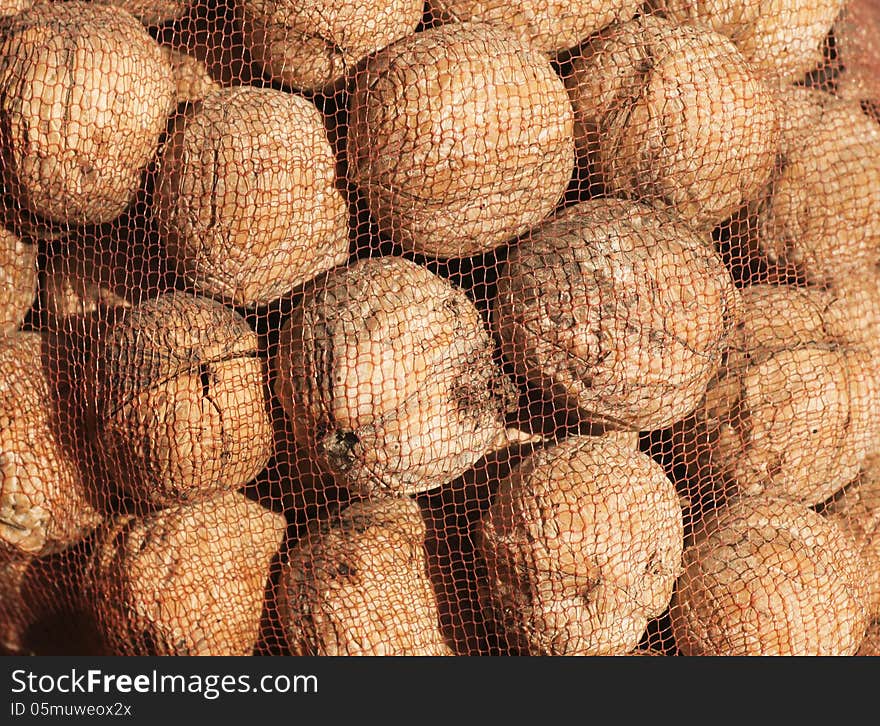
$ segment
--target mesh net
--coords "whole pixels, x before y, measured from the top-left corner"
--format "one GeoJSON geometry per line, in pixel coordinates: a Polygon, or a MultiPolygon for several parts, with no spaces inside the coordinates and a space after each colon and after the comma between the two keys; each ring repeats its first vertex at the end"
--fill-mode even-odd
{"type": "Polygon", "coordinates": [[[880,7],[876,0],[575,0],[120,0],[112,2],[2,0],[0,8],[0,643],[4,653],[160,655],[876,655],[880,611],[880,7]]]}

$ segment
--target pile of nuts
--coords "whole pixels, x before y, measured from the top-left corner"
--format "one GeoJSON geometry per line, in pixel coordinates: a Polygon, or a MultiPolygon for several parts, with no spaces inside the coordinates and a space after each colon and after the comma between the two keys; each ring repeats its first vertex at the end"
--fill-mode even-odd
{"type": "Polygon", "coordinates": [[[866,0],[779,0],[770,12],[756,0],[577,0],[279,0],[15,0],[0,4],[0,647],[7,654],[228,655],[877,655],[880,624],[880,55],[860,32],[880,15],[866,0]]]}

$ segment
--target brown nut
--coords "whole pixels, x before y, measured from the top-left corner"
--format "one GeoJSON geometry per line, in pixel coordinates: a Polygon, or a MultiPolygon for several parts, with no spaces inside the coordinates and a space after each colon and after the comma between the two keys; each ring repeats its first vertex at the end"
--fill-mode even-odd
{"type": "Polygon", "coordinates": [[[17,330],[24,320],[34,301],[37,291],[37,265],[38,245],[23,240],[0,225],[0,335],[17,330]]]}
{"type": "Polygon", "coordinates": [[[266,88],[238,87],[213,91],[183,117],[160,154],[156,184],[155,209],[169,258],[196,292],[239,306],[268,305],[305,281],[348,259],[348,211],[345,199],[335,185],[335,159],[320,113],[312,102],[301,96],[266,88]]]}
{"type": "Polygon", "coordinates": [[[821,91],[792,87],[780,95],[786,111],[782,135],[782,159],[767,188],[750,202],[748,213],[754,216],[755,226],[752,242],[758,253],[770,265],[809,283],[833,284],[880,263],[880,126],[863,113],[859,102],[839,99],[821,91]]]}
{"type": "Polygon", "coordinates": [[[34,332],[14,332],[0,338],[0,552],[9,551],[31,555],[42,555],[62,550],[81,539],[102,519],[89,500],[80,467],[65,443],[63,426],[57,413],[65,406],[55,398],[56,387],[47,363],[46,350],[47,340],[42,334],[34,332]]]}
{"type": "Polygon", "coordinates": [[[183,18],[188,12],[192,3],[191,0],[90,0],[96,3],[109,5],[123,9],[135,17],[145,26],[154,27],[183,18]]]}
{"type": "Polygon", "coordinates": [[[349,179],[361,189],[381,231],[409,251],[442,258],[466,257],[489,251],[515,236],[550,213],[562,197],[574,171],[573,114],[564,86],[546,56],[501,28],[479,23],[453,23],[421,32],[393,44],[371,58],[362,72],[356,74],[351,98],[347,153],[349,179]]]}
{"type": "Polygon", "coordinates": [[[676,24],[655,16],[641,15],[630,21],[613,24],[586,40],[572,62],[572,72],[566,79],[575,112],[576,124],[575,135],[580,154],[590,167],[590,172],[611,194],[669,204],[693,224],[711,230],[766,185],[774,166],[779,134],[774,93],[758,73],[746,61],[729,39],[708,29],[676,24]]]}
{"type": "Polygon", "coordinates": [[[88,577],[90,598],[105,645],[113,655],[251,655],[259,637],[271,567],[285,534],[286,520],[237,492],[227,492],[213,498],[160,510],[142,517],[119,516],[100,531],[95,543],[94,557],[88,577]]]}
{"type": "Polygon", "coordinates": [[[694,435],[699,466],[728,481],[729,487],[748,494],[764,493],[813,505],[822,502],[851,481],[877,441],[878,427],[875,414],[880,388],[880,382],[867,350],[834,337],[834,318],[827,312],[828,296],[820,291],[783,286],[757,285],[741,290],[742,321],[732,338],[726,361],[710,384],[696,414],[696,424],[704,433],[694,435]]]}
{"type": "Polygon", "coordinates": [[[570,207],[557,217],[535,227],[512,248],[499,276],[492,320],[502,342],[502,351],[517,373],[553,397],[561,409],[576,410],[583,419],[636,431],[662,427],[688,415],[697,406],[710,379],[715,374],[736,319],[737,292],[729,274],[707,235],[697,232],[675,215],[643,204],[615,199],[596,199],[570,207]]]}
{"type": "Polygon", "coordinates": [[[858,656],[880,656],[880,619],[871,624],[866,632],[859,648],[856,654],[858,656]]]}
{"type": "Polygon", "coordinates": [[[266,398],[264,365],[259,356],[257,335],[237,312],[209,299],[176,291],[142,302],[121,313],[95,342],[88,379],[94,406],[91,436],[109,474],[133,499],[158,505],[183,503],[243,486],[265,466],[271,454],[272,430],[266,398]]]}
{"type": "Polygon", "coordinates": [[[837,524],[854,539],[856,545],[867,565],[866,577],[870,595],[870,607],[872,615],[876,618],[880,617],[880,455],[874,454],[866,459],[857,478],[820,511],[837,524]]]}
{"type": "Polygon", "coordinates": [[[252,56],[272,79],[299,90],[316,90],[328,88],[342,81],[346,73],[365,57],[398,39],[413,33],[421,20],[424,7],[424,0],[347,0],[343,3],[324,0],[238,0],[244,40],[252,56]]]}
{"type": "Polygon", "coordinates": [[[178,105],[186,103],[195,103],[222,86],[211,76],[207,65],[204,61],[182,50],[167,46],[162,46],[162,52],[172,69],[175,86],[175,103],[178,105]]]}
{"type": "Polygon", "coordinates": [[[489,509],[477,526],[475,542],[488,572],[489,607],[498,612],[508,638],[531,655],[607,655],[627,653],[637,646],[649,621],[667,609],[680,568],[683,545],[683,521],[676,491],[660,465],[643,453],[624,448],[607,437],[572,437],[531,454],[501,482],[489,509]]]}
{"type": "Polygon", "coordinates": [[[683,556],[684,570],[677,582],[669,612],[676,645],[684,655],[744,656],[751,655],[852,655],[857,651],[868,622],[863,562],[850,539],[832,523],[803,504],[764,496],[735,497],[704,520],[695,541],[686,548],[683,556]]]}
{"type": "Polygon", "coordinates": [[[434,656],[453,655],[440,630],[436,598],[427,570],[425,547],[426,528],[416,502],[408,498],[390,498],[357,502],[344,509],[335,519],[314,522],[308,532],[291,549],[281,569],[278,605],[289,646],[294,655],[363,656],[434,656]]]}
{"type": "Polygon", "coordinates": [[[634,16],[640,4],[632,0],[503,0],[427,0],[433,17],[442,22],[480,22],[497,24],[510,29],[522,40],[530,43],[539,50],[550,53],[570,48],[594,32],[617,20],[625,20],[634,16]]]}
{"type": "Polygon", "coordinates": [[[398,256],[362,259],[348,267],[339,267],[306,285],[303,296],[281,328],[276,366],[275,392],[292,424],[293,436],[353,491],[362,494],[410,494],[432,489],[459,476],[506,436],[505,415],[516,403],[516,391],[494,360],[492,340],[475,304],[460,289],[421,266],[398,256]]]}
{"type": "Polygon", "coordinates": [[[140,185],[143,171],[154,154],[173,103],[174,87],[171,68],[154,39],[132,15],[118,8],[74,0],[67,2],[38,2],[12,17],[0,21],[0,97],[5,131],[2,146],[2,170],[7,185],[24,208],[49,220],[66,224],[102,223],[122,214],[140,185]]]}
{"type": "Polygon", "coordinates": [[[652,11],[675,23],[686,23],[705,26],[731,39],[742,54],[762,74],[787,82],[799,81],[808,72],[819,66],[823,59],[823,48],[827,35],[844,4],[844,0],[812,0],[806,3],[795,0],[776,0],[772,5],[756,0],[650,0],[649,5],[652,11]]]}

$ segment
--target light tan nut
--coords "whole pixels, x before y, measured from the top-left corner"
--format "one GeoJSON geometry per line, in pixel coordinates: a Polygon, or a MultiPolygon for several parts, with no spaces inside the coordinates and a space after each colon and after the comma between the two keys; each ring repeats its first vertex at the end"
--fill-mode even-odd
{"type": "Polygon", "coordinates": [[[787,112],[784,116],[781,161],[767,188],[753,198],[747,212],[755,218],[753,245],[758,255],[770,265],[809,283],[833,284],[880,263],[880,126],[863,113],[858,102],[839,99],[819,90],[790,88],[779,96],[787,112]]]}
{"type": "Polygon", "coordinates": [[[264,363],[259,356],[257,335],[243,318],[232,309],[210,299],[175,291],[147,300],[120,313],[96,341],[87,378],[95,411],[91,412],[90,435],[109,475],[134,499],[158,505],[184,503],[243,486],[262,470],[271,456],[272,430],[268,410],[264,363]]]}
{"type": "Polygon", "coordinates": [[[616,199],[596,199],[570,207],[557,217],[535,227],[512,248],[499,275],[492,315],[504,355],[518,374],[552,396],[560,408],[579,411],[584,419],[635,431],[662,427],[688,415],[698,405],[708,382],[716,372],[737,316],[737,293],[733,281],[707,235],[694,230],[674,214],[642,204],[616,199]]]}
{"type": "Polygon", "coordinates": [[[184,17],[188,12],[192,3],[191,0],[92,0],[92,2],[109,5],[123,9],[139,20],[144,26],[153,27],[178,20],[184,17]]]}
{"type": "Polygon", "coordinates": [[[70,2],[39,2],[0,23],[0,106],[5,129],[1,155],[4,181],[24,208],[48,220],[66,224],[99,223],[112,220],[125,210],[141,183],[142,174],[155,153],[173,103],[174,86],[171,69],[158,44],[134,17],[118,8],[74,0],[70,2]]]}
{"type": "Polygon", "coordinates": [[[167,46],[162,46],[163,54],[171,66],[175,83],[175,101],[177,105],[197,102],[214,91],[220,89],[220,84],[211,76],[206,63],[202,60],[182,50],[167,46]]]}
{"type": "Polygon", "coordinates": [[[478,23],[455,23],[420,32],[383,49],[354,77],[347,144],[348,177],[363,193],[382,233],[412,252],[443,258],[466,257],[486,252],[508,241],[549,214],[559,202],[574,172],[573,112],[563,84],[547,57],[499,27],[478,23]]]}
{"type": "Polygon", "coordinates": [[[650,9],[673,22],[706,26],[731,39],[746,59],[761,73],[784,82],[798,81],[808,72],[820,65],[823,59],[823,46],[827,35],[844,4],[844,0],[812,0],[808,3],[797,0],[777,0],[767,3],[756,0],[649,0],[650,9]]]}
{"type": "Polygon", "coordinates": [[[291,549],[282,567],[279,588],[279,610],[289,645],[294,655],[361,656],[438,656],[453,655],[440,630],[436,597],[428,574],[424,542],[426,529],[417,503],[407,497],[353,503],[334,519],[315,521],[308,531],[291,549]]]}
{"type": "Polygon", "coordinates": [[[36,332],[14,332],[0,338],[0,552],[8,551],[32,555],[42,555],[62,550],[84,537],[102,518],[90,501],[79,465],[66,443],[64,423],[60,417],[66,406],[56,395],[56,382],[49,364],[48,337],[36,332]]]}
{"type": "Polygon", "coordinates": [[[348,72],[367,56],[395,41],[414,32],[422,18],[424,6],[423,0],[347,0],[343,2],[328,0],[238,0],[244,40],[252,56],[272,79],[299,90],[316,90],[328,88],[340,83],[348,72]]]}
{"type": "Polygon", "coordinates": [[[880,455],[874,454],[866,459],[857,478],[820,511],[844,529],[855,541],[856,545],[867,565],[865,574],[870,594],[870,606],[872,615],[876,618],[880,616],[880,455]]]}
{"type": "Polygon", "coordinates": [[[169,258],[196,292],[239,306],[267,305],[312,277],[348,259],[348,211],[345,199],[336,186],[335,160],[320,112],[308,98],[268,88],[238,87],[214,91],[181,118],[159,158],[154,206],[169,258]]]}
{"type": "Polygon", "coordinates": [[[0,225],[0,334],[11,333],[20,327],[33,303],[37,292],[37,265],[38,245],[21,239],[10,231],[0,225]]]}
{"type": "Polygon", "coordinates": [[[293,437],[353,491],[362,494],[410,494],[434,488],[457,477],[506,437],[505,414],[516,405],[517,393],[493,358],[493,342],[477,307],[461,289],[416,263],[400,257],[375,257],[334,269],[305,286],[302,298],[282,325],[274,365],[275,391],[291,424],[293,437]]]}
{"type": "Polygon", "coordinates": [[[729,39],[708,29],[679,25],[655,16],[641,15],[627,22],[615,23],[586,40],[572,62],[572,72],[566,79],[576,116],[575,134],[580,156],[589,165],[589,174],[611,194],[669,204],[695,225],[711,229],[764,187],[773,171],[779,136],[775,95],[759,74],[747,62],[729,39]]]}
{"type": "Polygon", "coordinates": [[[744,656],[754,655],[829,656],[855,654],[868,624],[863,562],[850,539],[832,523],[803,504],[764,496],[736,497],[707,517],[698,531],[697,539],[684,550],[684,570],[677,583],[669,613],[676,645],[684,655],[744,656]]]}
{"type": "Polygon", "coordinates": [[[813,505],[822,502],[851,481],[877,441],[878,425],[875,413],[880,393],[880,382],[868,351],[835,336],[835,323],[827,308],[829,298],[821,291],[781,286],[757,285],[741,290],[742,321],[732,338],[725,362],[708,386],[705,399],[697,408],[693,430],[677,444],[696,459],[695,468],[709,478],[717,476],[727,481],[727,487],[749,494],[764,493],[813,505]]]}
{"type": "Polygon", "coordinates": [[[428,4],[435,22],[482,22],[496,24],[510,29],[521,39],[530,43],[539,50],[550,53],[569,49],[594,32],[617,20],[627,20],[634,16],[639,8],[639,3],[630,0],[519,0],[429,0],[428,4]]]}
{"type": "Polygon", "coordinates": [[[880,656],[880,620],[872,623],[867,630],[859,648],[856,654],[858,656],[880,656]]]}
{"type": "Polygon", "coordinates": [[[285,534],[286,520],[237,492],[227,492],[211,499],[161,510],[139,517],[128,515],[117,517],[99,532],[88,577],[90,598],[103,640],[110,653],[120,655],[251,655],[258,640],[272,562],[276,557],[285,534]]]}
{"type": "Polygon", "coordinates": [[[627,653],[637,646],[650,619],[661,614],[668,605],[680,569],[683,544],[682,514],[675,489],[660,465],[645,454],[625,448],[606,437],[572,437],[531,454],[500,483],[490,508],[479,523],[474,537],[488,574],[489,607],[498,612],[508,639],[531,655],[610,655],[627,653]]]}

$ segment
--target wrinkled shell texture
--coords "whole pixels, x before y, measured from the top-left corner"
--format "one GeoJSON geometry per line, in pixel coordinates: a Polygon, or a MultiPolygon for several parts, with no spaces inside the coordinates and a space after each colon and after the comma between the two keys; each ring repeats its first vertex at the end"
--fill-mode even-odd
{"type": "Polygon", "coordinates": [[[350,488],[363,494],[414,493],[432,489],[460,475],[488,450],[505,429],[504,415],[515,397],[511,384],[494,362],[492,340],[476,306],[463,291],[418,264],[399,257],[369,258],[329,272],[306,287],[302,299],[282,325],[277,359],[275,391],[291,421],[293,434],[350,488]]]}
{"type": "Polygon", "coordinates": [[[610,655],[627,653],[637,646],[649,619],[660,615],[668,605],[680,569],[683,546],[682,516],[675,489],[659,465],[643,453],[627,449],[604,437],[573,437],[532,454],[501,482],[490,509],[480,522],[477,533],[478,551],[486,563],[491,604],[502,616],[507,636],[532,655],[610,655]]]}
{"type": "Polygon", "coordinates": [[[337,84],[364,58],[397,40],[413,33],[421,20],[424,6],[423,0],[347,0],[341,3],[330,0],[239,0],[241,23],[245,41],[252,56],[272,79],[301,90],[317,90],[337,84]]]}
{"type": "Polygon", "coordinates": [[[868,351],[834,338],[835,320],[827,311],[828,297],[809,289],[757,285],[741,291],[741,323],[733,335],[724,366],[708,387],[705,402],[697,410],[708,426],[711,434],[705,439],[709,464],[746,494],[767,493],[812,505],[822,502],[851,481],[877,441],[878,427],[876,413],[880,392],[880,379],[868,351]]]}
{"type": "Polygon", "coordinates": [[[649,4],[653,11],[672,21],[706,26],[731,39],[746,59],[762,72],[771,77],[790,82],[797,81],[821,63],[825,38],[845,4],[844,0],[771,0],[767,2],[763,0],[650,0],[649,4]]]}
{"type": "Polygon", "coordinates": [[[396,43],[378,53],[354,79],[347,144],[348,176],[364,195],[381,231],[407,250],[443,258],[466,257],[491,250],[509,240],[550,213],[562,197],[574,171],[573,111],[563,83],[546,56],[497,27],[478,23],[456,23],[426,30],[396,43]]]}
{"type": "Polygon", "coordinates": [[[428,574],[424,541],[426,529],[417,504],[413,500],[389,498],[355,503],[344,510],[338,518],[314,526],[290,551],[280,574],[279,608],[290,648],[295,655],[362,656],[436,656],[453,655],[440,630],[436,597],[428,574]]]}
{"type": "Polygon", "coordinates": [[[572,62],[572,72],[566,79],[576,117],[575,135],[580,154],[589,165],[591,174],[614,195],[668,203],[694,224],[710,230],[766,185],[774,166],[779,134],[776,105],[772,90],[726,37],[706,28],[675,25],[656,16],[639,16],[631,21],[613,24],[586,40],[572,62]]]}
{"type": "Polygon", "coordinates": [[[880,126],[863,113],[858,102],[838,99],[822,91],[792,88],[783,94],[780,101],[789,109],[783,124],[783,158],[767,189],[755,197],[750,209],[756,218],[755,244],[771,264],[787,269],[813,284],[830,284],[860,270],[880,263],[880,126]]]}
{"type": "Polygon", "coordinates": [[[213,300],[180,292],[172,292],[141,303],[116,319],[95,343],[88,383],[93,387],[94,411],[93,436],[110,474],[136,499],[157,504],[183,503],[244,485],[265,466],[271,454],[272,430],[266,400],[264,363],[258,355],[256,334],[238,313],[213,300]]]}
{"type": "Polygon", "coordinates": [[[108,651],[117,655],[251,655],[260,636],[260,626],[271,565],[283,540],[286,524],[283,516],[270,511],[238,492],[229,492],[211,499],[161,510],[141,517],[122,516],[109,523],[97,535],[89,583],[99,626],[108,651]]]}
{"type": "Polygon", "coordinates": [[[171,66],[175,85],[175,104],[195,103],[221,87],[217,81],[211,76],[207,64],[201,59],[182,51],[166,46],[162,46],[163,55],[171,66]]]}
{"type": "Polygon", "coordinates": [[[546,52],[562,51],[572,47],[592,33],[617,20],[626,20],[635,15],[641,4],[630,0],[429,0],[429,6],[433,14],[444,22],[479,22],[492,23],[508,28],[519,38],[546,52]]]}
{"type": "Polygon", "coordinates": [[[135,17],[145,26],[155,26],[182,18],[190,10],[191,0],[92,0],[97,3],[109,5],[123,9],[135,17]]]}
{"type": "Polygon", "coordinates": [[[8,230],[0,226],[0,335],[9,333],[18,329],[30,309],[37,292],[37,263],[38,245],[24,241],[8,230]]]}
{"type": "Polygon", "coordinates": [[[677,583],[670,611],[676,645],[684,655],[745,656],[749,655],[834,656],[855,654],[868,625],[867,593],[863,583],[865,565],[851,540],[827,519],[801,504],[771,497],[739,497],[713,514],[700,530],[697,541],[686,548],[683,556],[684,570],[677,583]]]}
{"type": "Polygon", "coordinates": [[[0,554],[7,552],[40,555],[62,550],[86,535],[102,518],[89,500],[80,468],[67,447],[59,413],[65,411],[65,403],[57,399],[51,372],[46,368],[43,347],[46,341],[41,334],[33,332],[14,332],[0,338],[0,554]]]}
{"type": "Polygon", "coordinates": [[[348,259],[348,212],[345,199],[335,185],[335,159],[318,108],[304,97],[272,89],[237,87],[213,92],[181,120],[160,156],[155,207],[169,257],[195,291],[240,306],[266,305],[312,277],[348,259]]]}
{"type": "Polygon", "coordinates": [[[659,428],[687,416],[698,405],[709,379],[715,374],[734,322],[737,308],[734,284],[710,240],[667,211],[623,200],[601,199],[581,203],[529,231],[513,248],[499,276],[497,296],[493,304],[493,323],[501,339],[504,354],[520,375],[558,399],[560,406],[578,408],[585,418],[632,430],[659,428]]]}
{"type": "Polygon", "coordinates": [[[824,514],[841,527],[853,538],[867,565],[866,571],[867,581],[870,592],[870,608],[875,618],[880,617],[880,456],[874,455],[866,460],[859,475],[854,482],[823,510],[824,514]]]}
{"type": "Polygon", "coordinates": [[[141,182],[142,173],[155,152],[173,102],[174,88],[172,71],[159,46],[136,19],[116,8],[73,0],[69,2],[39,2],[0,24],[0,112],[3,116],[2,163],[3,176],[22,207],[48,220],[68,224],[98,223],[111,220],[126,209],[141,182]]]}
{"type": "Polygon", "coordinates": [[[839,68],[839,72],[835,82],[835,93],[841,97],[856,100],[865,100],[880,104],[880,3],[876,0],[849,0],[841,14],[834,23],[833,32],[839,68]]]}

